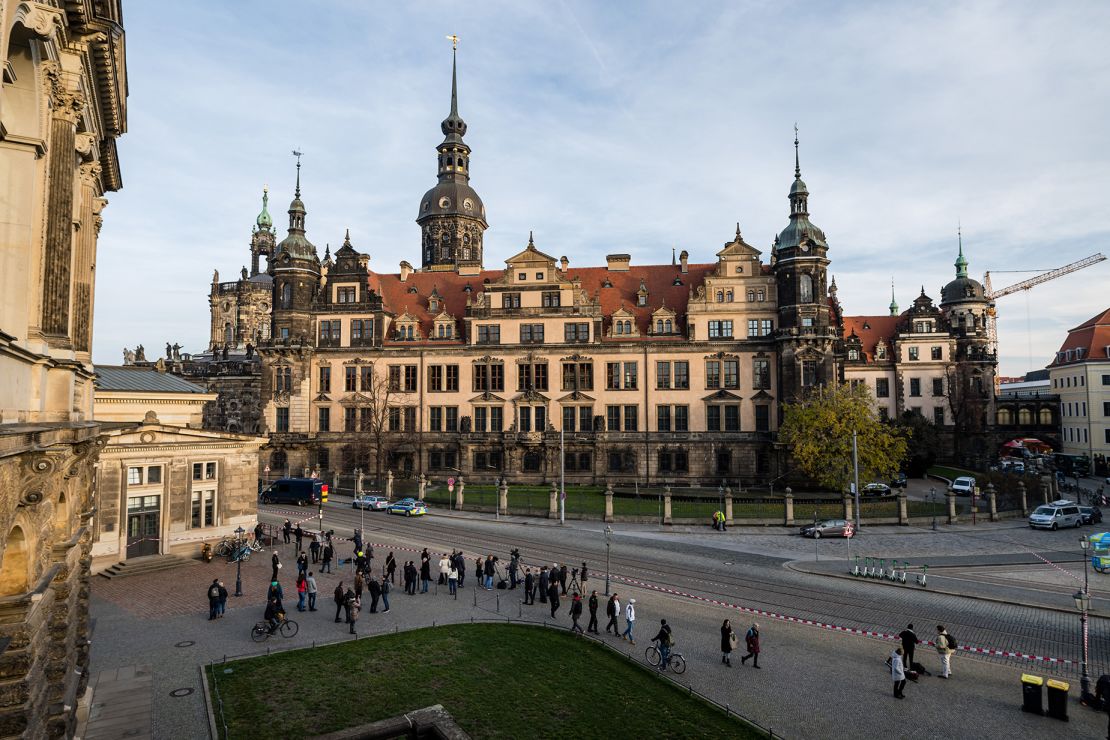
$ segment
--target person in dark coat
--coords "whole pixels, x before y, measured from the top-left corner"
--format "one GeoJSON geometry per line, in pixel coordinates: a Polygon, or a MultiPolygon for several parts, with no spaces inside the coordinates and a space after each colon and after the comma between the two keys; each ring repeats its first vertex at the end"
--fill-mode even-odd
{"type": "Polygon", "coordinates": [[[572,632],[577,632],[581,634],[583,631],[579,624],[579,620],[582,614],[583,608],[581,596],[578,592],[574,592],[572,598],[569,612],[572,619],[572,632]]]}
{"type": "Polygon", "coordinates": [[[307,554],[303,551],[301,551],[297,558],[298,576],[303,577],[307,572],[309,563],[307,554]]]}
{"type": "Polygon", "coordinates": [[[254,529],[254,538],[257,543],[261,544],[264,537],[264,531],[263,524],[259,521],[254,529]]]}
{"type": "Polygon", "coordinates": [[[561,590],[561,595],[567,595],[567,585],[568,569],[565,563],[559,567],[558,578],[561,590]]]}
{"type": "Polygon", "coordinates": [[[608,620],[606,629],[607,633],[611,630],[615,636],[620,634],[618,619],[621,608],[617,593],[614,592],[611,596],[607,603],[607,609],[606,613],[609,619],[608,620]]]}
{"type": "Polygon", "coordinates": [[[426,555],[422,555],[420,570],[421,588],[421,593],[428,593],[430,582],[430,558],[426,555]]]}
{"type": "Polygon", "coordinates": [[[548,598],[550,605],[551,618],[555,618],[560,605],[559,592],[559,584],[555,581],[551,581],[548,593],[548,598]]]}
{"type": "Polygon", "coordinates": [[[903,666],[905,670],[911,670],[913,662],[915,647],[920,641],[914,631],[914,625],[911,623],[898,635],[900,639],[903,650],[902,658],[903,662],[903,666]]]}
{"type": "Polygon", "coordinates": [[[386,577],[390,583],[395,585],[395,579],[396,561],[393,553],[391,552],[387,555],[386,562],[386,577]]]}
{"type": "Polygon", "coordinates": [[[273,634],[280,623],[281,615],[283,611],[277,600],[271,598],[268,602],[264,614],[264,618],[267,622],[269,626],[269,633],[273,634]]]}
{"type": "Polygon", "coordinates": [[[736,644],[736,637],[731,625],[730,620],[726,619],[723,623],[721,629],[721,642],[722,662],[727,666],[731,666],[730,655],[736,644]]]}
{"type": "Polygon", "coordinates": [[[580,582],[584,587],[588,579],[587,565],[584,561],[581,566],[580,577],[580,582]]]}
{"type": "Polygon", "coordinates": [[[303,551],[303,543],[304,531],[299,523],[298,523],[294,531],[294,535],[297,553],[303,551]]]}
{"type": "Polygon", "coordinates": [[[597,612],[599,604],[597,591],[593,590],[589,599],[588,604],[590,619],[588,624],[587,631],[595,634],[599,634],[597,612]]]}
{"type": "Polygon", "coordinates": [[[278,554],[275,549],[272,554],[272,572],[271,581],[276,581],[278,577],[278,573],[281,566],[280,560],[278,554]]]}
{"type": "Polygon", "coordinates": [[[341,622],[340,614],[345,604],[345,592],[343,583],[341,580],[334,591],[334,601],[336,605],[335,622],[337,623],[341,622]]]}
{"type": "Polygon", "coordinates": [[[746,634],[745,640],[748,653],[740,659],[743,665],[747,659],[752,658],[754,667],[759,669],[758,658],[760,651],[760,640],[759,625],[754,622],[746,634]]]}
{"type": "Polygon", "coordinates": [[[519,556],[519,551],[515,549],[512,551],[508,570],[509,572],[510,589],[516,589],[518,582],[519,556]]]}
{"type": "Polygon", "coordinates": [[[548,593],[550,582],[549,572],[546,565],[540,567],[541,568],[538,580],[538,587],[541,603],[547,604],[548,593]]]}
{"type": "Polygon", "coordinates": [[[368,561],[364,554],[361,550],[356,553],[355,562],[355,567],[356,573],[361,574],[368,570],[368,561]]]}
{"type": "Polygon", "coordinates": [[[218,618],[219,598],[219,580],[217,577],[212,583],[207,591],[210,611],[209,616],[209,622],[218,618]]]}
{"type": "Polygon", "coordinates": [[[272,598],[277,600],[278,604],[282,611],[284,611],[283,602],[283,590],[279,582],[275,579],[270,584],[267,595],[267,600],[272,598]]]}
{"type": "Polygon", "coordinates": [[[331,573],[332,571],[331,565],[334,555],[334,549],[330,542],[329,542],[323,546],[321,573],[326,572],[331,573]]]}
{"type": "Polygon", "coordinates": [[[311,554],[311,562],[314,564],[319,562],[321,546],[318,537],[314,534],[310,543],[309,549],[311,554]]]}
{"type": "Polygon", "coordinates": [[[219,601],[217,618],[223,618],[226,610],[226,604],[228,596],[228,591],[221,580],[219,583],[219,601]]]}
{"type": "Polygon", "coordinates": [[[359,617],[359,613],[361,604],[359,599],[352,590],[348,589],[345,596],[345,604],[347,615],[347,622],[349,625],[349,634],[356,634],[355,629],[355,625],[359,617]]]}
{"type": "Polygon", "coordinates": [[[491,555],[487,555],[484,565],[485,586],[486,590],[492,590],[494,586],[494,579],[496,572],[493,556],[491,555]]]}
{"type": "Polygon", "coordinates": [[[354,581],[354,591],[356,598],[361,599],[361,597],[365,587],[365,580],[361,572],[357,572],[354,581]]]}
{"type": "Polygon", "coordinates": [[[526,605],[534,604],[535,577],[528,568],[525,568],[524,589],[524,599],[523,603],[526,605]]]}
{"type": "Polygon", "coordinates": [[[381,583],[381,597],[383,604],[383,613],[390,611],[389,596],[391,588],[389,581],[383,579],[381,583]]]}
{"type": "Polygon", "coordinates": [[[292,529],[292,525],[289,519],[286,519],[283,524],[282,530],[283,532],[283,538],[284,544],[289,544],[291,536],[292,529]]]}
{"type": "Polygon", "coordinates": [[[371,601],[369,612],[372,613],[377,613],[377,607],[381,592],[381,586],[375,575],[371,574],[367,584],[367,589],[370,595],[371,601]]]}
{"type": "Polygon", "coordinates": [[[354,531],[353,538],[354,552],[356,555],[363,550],[363,543],[362,534],[360,529],[355,529],[354,531]]]}
{"type": "Polygon", "coordinates": [[[461,550],[455,555],[455,567],[458,572],[458,587],[463,588],[465,580],[466,564],[464,556],[461,550]]]}
{"type": "Polygon", "coordinates": [[[484,562],[481,556],[477,556],[475,562],[475,576],[478,582],[479,586],[481,586],[483,582],[484,567],[484,562]]]}

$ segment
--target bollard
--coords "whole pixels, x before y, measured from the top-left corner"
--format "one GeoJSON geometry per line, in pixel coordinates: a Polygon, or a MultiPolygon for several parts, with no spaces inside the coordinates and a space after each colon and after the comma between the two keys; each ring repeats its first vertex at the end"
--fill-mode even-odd
{"type": "Polygon", "coordinates": [[[987,488],[987,493],[989,508],[989,519],[992,523],[998,521],[997,504],[997,494],[993,483],[988,483],[987,488]]]}
{"type": "Polygon", "coordinates": [[[500,608],[500,599],[499,594],[495,594],[496,604],[496,610],[499,614],[500,608]]]}
{"type": "Polygon", "coordinates": [[[665,487],[663,497],[663,517],[662,524],[667,525],[672,525],[672,506],[671,489],[669,485],[665,487]]]}
{"type": "Polygon", "coordinates": [[[1022,517],[1027,517],[1029,513],[1027,503],[1027,494],[1024,482],[1019,481],[1017,485],[1021,502],[1021,513],[1022,517]]]}
{"type": "Polygon", "coordinates": [[[607,482],[606,489],[604,494],[605,498],[605,505],[604,522],[609,523],[614,522],[613,505],[613,498],[614,494],[612,484],[611,482],[607,482]]]}
{"type": "Polygon", "coordinates": [[[475,608],[477,605],[477,589],[475,589],[473,593],[473,598],[475,608]]]}
{"type": "Polygon", "coordinates": [[[956,508],[956,495],[953,491],[949,491],[945,494],[947,499],[948,517],[948,524],[952,525],[958,523],[956,508]]]}

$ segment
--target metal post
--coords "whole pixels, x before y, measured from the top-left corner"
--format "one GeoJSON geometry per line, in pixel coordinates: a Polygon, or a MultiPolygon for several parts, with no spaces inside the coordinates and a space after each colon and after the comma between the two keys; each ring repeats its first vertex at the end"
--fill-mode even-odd
{"type": "Polygon", "coordinates": [[[858,453],[857,432],[853,429],[852,438],[853,466],[854,474],[854,494],[856,529],[857,532],[861,531],[860,496],[859,473],[858,453]]]}
{"type": "Polygon", "coordinates": [[[243,595],[242,590],[241,573],[242,553],[241,551],[243,535],[246,531],[240,526],[234,531],[237,535],[236,551],[237,557],[237,572],[235,596],[240,597],[243,595]]]}
{"type": "Polygon", "coordinates": [[[606,568],[605,591],[606,596],[610,596],[610,560],[611,540],[612,530],[611,526],[606,526],[604,531],[606,540],[606,568]]]}
{"type": "Polygon", "coordinates": [[[565,488],[565,431],[561,429],[560,432],[560,494],[559,511],[560,525],[565,524],[565,496],[566,498],[565,488]]]}
{"type": "Polygon", "coordinates": [[[1082,642],[1082,662],[1081,685],[1081,696],[1084,700],[1090,696],[1090,684],[1088,668],[1088,621],[1086,607],[1081,614],[1082,642]]]}
{"type": "MultiPolygon", "coordinates": [[[[819,552],[818,548],[820,537],[814,536],[815,548],[815,561],[819,561],[819,552]]],[[[813,521],[815,535],[816,535],[817,531],[817,510],[814,510],[813,521]]]]}
{"type": "Polygon", "coordinates": [[[936,502],[935,496],[936,492],[935,487],[930,487],[930,498],[932,505],[932,530],[937,532],[938,528],[935,506],[936,502]]]}

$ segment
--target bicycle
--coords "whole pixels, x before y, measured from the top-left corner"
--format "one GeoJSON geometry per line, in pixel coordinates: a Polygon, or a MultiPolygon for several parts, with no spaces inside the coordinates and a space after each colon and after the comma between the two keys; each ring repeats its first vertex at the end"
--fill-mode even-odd
{"type": "Polygon", "coordinates": [[[235,543],[235,540],[231,538],[225,538],[216,544],[213,549],[214,555],[218,557],[228,556],[230,554],[235,543]]]}
{"type": "Polygon", "coordinates": [[[249,560],[251,555],[254,551],[246,542],[234,545],[227,554],[227,562],[235,562],[238,560],[245,562],[249,560]]]}
{"type": "MultiPolygon", "coordinates": [[[[682,654],[672,650],[668,659],[668,666],[677,674],[681,674],[685,672],[686,668],[686,663],[682,654]]],[[[655,667],[659,665],[661,658],[661,653],[658,647],[654,643],[646,649],[645,656],[647,661],[651,666],[655,667]]]]}
{"type": "MultiPolygon", "coordinates": [[[[268,621],[263,620],[257,623],[252,627],[251,634],[252,640],[256,642],[263,642],[275,633],[271,629],[268,621]]],[[[297,622],[283,617],[276,629],[284,638],[292,638],[298,633],[299,627],[297,622]]]]}

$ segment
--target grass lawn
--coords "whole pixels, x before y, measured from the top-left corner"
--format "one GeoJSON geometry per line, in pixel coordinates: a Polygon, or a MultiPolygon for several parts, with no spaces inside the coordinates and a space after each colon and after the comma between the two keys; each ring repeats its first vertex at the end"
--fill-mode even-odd
{"type": "Polygon", "coordinates": [[[969,476],[974,477],[978,475],[976,472],[949,466],[935,465],[928,469],[928,474],[942,477],[951,481],[958,477],[969,476]]]}
{"type": "Polygon", "coordinates": [[[601,737],[752,738],[760,736],[743,724],[665,682],[609,650],[568,634],[544,628],[501,624],[469,624],[424,629],[210,666],[209,682],[217,681],[230,738],[285,737],[307,737],[367,723],[438,703],[443,705],[465,731],[475,738],[572,738],[601,737]]]}

